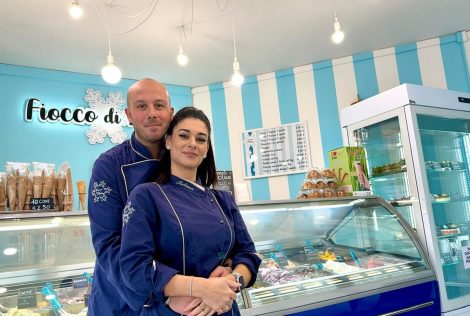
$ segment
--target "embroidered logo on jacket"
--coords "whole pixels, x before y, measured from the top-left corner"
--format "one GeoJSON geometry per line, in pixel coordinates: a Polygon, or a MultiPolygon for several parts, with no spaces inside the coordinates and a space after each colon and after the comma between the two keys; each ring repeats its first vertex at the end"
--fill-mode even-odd
{"type": "Polygon", "coordinates": [[[131,201],[129,201],[124,208],[123,212],[122,217],[123,226],[127,224],[131,216],[135,211],[131,204],[131,201]]]}
{"type": "Polygon", "coordinates": [[[96,203],[97,202],[106,202],[109,194],[112,190],[111,188],[107,186],[106,182],[103,180],[98,183],[99,182],[94,182],[93,185],[92,195],[94,199],[92,200],[96,203]]]}
{"type": "Polygon", "coordinates": [[[185,182],[180,180],[175,183],[186,188],[192,191],[194,191],[194,188],[185,182]]]}

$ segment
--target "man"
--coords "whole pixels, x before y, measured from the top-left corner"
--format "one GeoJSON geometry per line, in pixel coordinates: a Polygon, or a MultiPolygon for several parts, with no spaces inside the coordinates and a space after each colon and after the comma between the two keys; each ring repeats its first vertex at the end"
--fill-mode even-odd
{"type": "Polygon", "coordinates": [[[88,316],[117,316],[140,315],[140,311],[134,311],[130,309],[122,298],[126,295],[139,295],[135,293],[123,293],[127,288],[122,286],[122,280],[119,267],[119,253],[121,240],[122,214],[128,195],[136,185],[154,180],[159,164],[160,144],[166,132],[173,115],[173,109],[170,104],[168,91],[160,82],[146,78],[135,83],[128,89],[126,114],[129,122],[133,124],[134,132],[130,139],[114,147],[102,154],[95,162],[90,180],[88,206],[93,243],[97,259],[95,265],[93,289],[90,295],[88,316]]]}

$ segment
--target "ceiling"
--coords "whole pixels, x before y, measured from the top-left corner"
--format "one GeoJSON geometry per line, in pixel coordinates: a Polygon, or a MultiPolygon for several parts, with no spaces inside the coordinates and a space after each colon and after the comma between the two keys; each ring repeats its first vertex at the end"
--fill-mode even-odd
{"type": "MultiPolygon", "coordinates": [[[[121,68],[124,78],[135,79],[151,77],[166,83],[195,87],[217,82],[227,81],[231,78],[233,61],[232,16],[235,26],[238,58],[242,73],[246,76],[259,74],[320,61],[426,39],[470,29],[470,0],[256,0],[159,0],[154,12],[143,25],[128,34],[112,36],[112,51],[115,58],[115,64],[121,68]],[[179,39],[178,25],[185,24],[189,30],[193,15],[192,31],[188,39],[183,39],[185,50],[190,60],[186,67],[179,67],[176,62],[179,39]],[[330,39],[333,27],[335,9],[346,37],[341,45],[334,45],[330,39]]],[[[84,73],[99,74],[106,61],[108,49],[107,32],[94,9],[92,0],[81,0],[80,5],[85,11],[80,21],[72,20],[68,13],[71,0],[23,0],[19,1],[2,1],[0,8],[0,63],[12,64],[84,73]]],[[[110,27],[112,33],[122,33],[137,25],[146,14],[133,18],[126,17],[140,12],[149,6],[153,0],[112,0],[111,7],[107,7],[104,0],[94,0],[110,27]]]]}

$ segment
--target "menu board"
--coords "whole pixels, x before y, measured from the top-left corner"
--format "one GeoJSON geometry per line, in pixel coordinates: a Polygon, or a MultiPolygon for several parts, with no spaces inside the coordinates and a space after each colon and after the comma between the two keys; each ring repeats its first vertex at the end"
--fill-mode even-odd
{"type": "Polygon", "coordinates": [[[310,167],[310,152],[308,138],[307,122],[296,123],[283,125],[277,127],[247,130],[242,133],[242,144],[244,179],[283,175],[307,172],[310,167]]]}

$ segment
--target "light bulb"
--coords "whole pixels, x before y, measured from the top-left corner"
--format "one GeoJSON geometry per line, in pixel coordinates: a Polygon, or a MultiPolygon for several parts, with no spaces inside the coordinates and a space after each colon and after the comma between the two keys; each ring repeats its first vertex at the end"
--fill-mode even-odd
{"type": "Polygon", "coordinates": [[[231,80],[232,84],[236,86],[240,86],[242,85],[244,81],[244,77],[239,71],[235,71],[231,78],[231,80]]]}
{"type": "Polygon", "coordinates": [[[179,53],[177,57],[177,61],[180,66],[184,66],[187,65],[188,61],[188,58],[186,54],[185,56],[184,50],[182,45],[180,43],[179,49],[179,53]]]}
{"type": "Polygon", "coordinates": [[[343,41],[345,36],[344,33],[343,31],[342,33],[340,26],[340,22],[335,17],[334,27],[335,31],[332,35],[331,38],[334,43],[339,44],[343,41]]]}
{"type": "Polygon", "coordinates": [[[233,68],[234,72],[231,79],[232,84],[236,86],[240,86],[243,84],[244,80],[244,76],[240,73],[240,69],[239,64],[236,57],[234,57],[233,68]]]}
{"type": "Polygon", "coordinates": [[[79,2],[78,0],[74,0],[69,8],[69,13],[72,18],[77,20],[81,18],[83,14],[83,11],[79,4],[79,2]]]}
{"type": "Polygon", "coordinates": [[[102,76],[104,80],[105,81],[110,84],[115,84],[119,82],[121,78],[122,75],[120,69],[116,66],[114,64],[114,59],[110,51],[107,58],[107,60],[108,64],[102,68],[101,73],[102,76]]]}
{"type": "Polygon", "coordinates": [[[16,249],[18,248],[5,248],[3,252],[5,256],[11,256],[16,254],[18,250],[16,249]]]}

